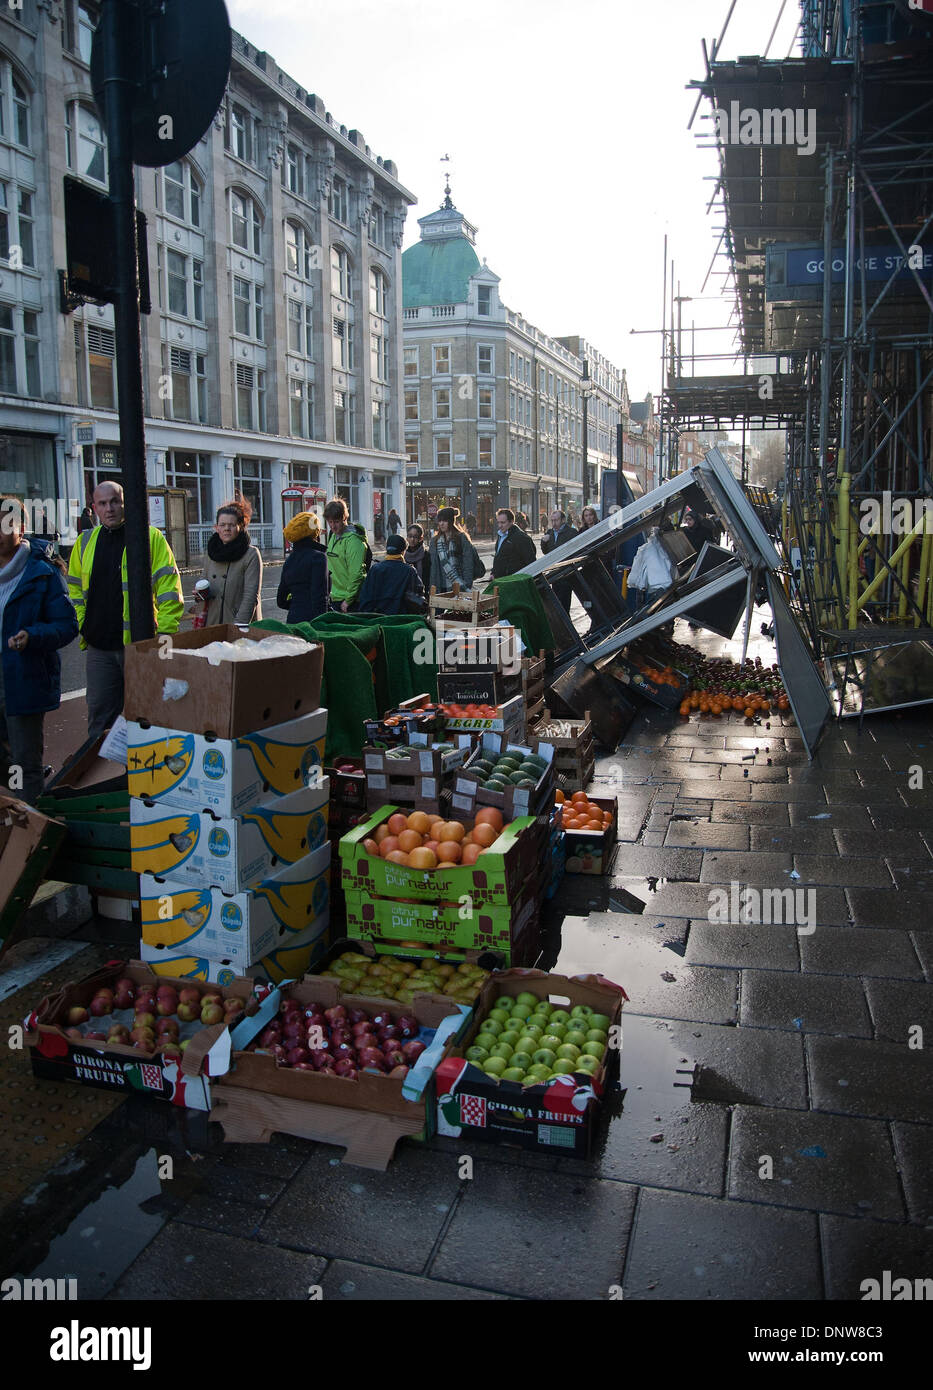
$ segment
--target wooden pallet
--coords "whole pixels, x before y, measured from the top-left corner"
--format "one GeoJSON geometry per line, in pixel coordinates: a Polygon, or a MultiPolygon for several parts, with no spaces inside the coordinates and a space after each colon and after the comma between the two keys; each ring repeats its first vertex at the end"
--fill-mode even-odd
{"type": "Polygon", "coordinates": [[[461,594],[459,585],[455,585],[451,592],[440,593],[432,586],[429,598],[429,616],[432,620],[439,614],[443,613],[445,622],[465,623],[477,627],[489,626],[498,622],[498,593],[485,594],[476,589],[461,594]]]}

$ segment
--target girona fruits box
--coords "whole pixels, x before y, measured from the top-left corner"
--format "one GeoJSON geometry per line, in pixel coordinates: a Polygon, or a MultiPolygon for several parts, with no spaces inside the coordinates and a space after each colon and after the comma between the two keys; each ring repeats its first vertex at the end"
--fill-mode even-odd
{"type": "Polygon", "coordinates": [[[124,715],[128,721],[161,725],[169,709],[174,730],[231,739],[284,723],[319,708],[324,648],[319,644],[308,644],[307,653],[274,657],[260,661],[222,661],[213,666],[204,658],[192,655],[192,650],[219,641],[235,642],[245,637],[258,643],[281,635],[254,627],[244,634],[235,624],[213,626],[131,644],[126,648],[125,669],[124,715]]]}
{"type": "Polygon", "coordinates": [[[329,806],[329,781],[324,777],[320,786],[304,788],[269,805],[245,809],[236,817],[217,817],[209,811],[183,810],[137,798],[131,800],[131,867],[136,873],[217,888],[233,894],[277,873],[305,858],[326,843],[329,806]]]}
{"type": "Polygon", "coordinates": [[[331,842],[327,841],[318,849],[274,876],[265,878],[250,889],[227,895],[218,889],[144,875],[140,879],[140,902],[143,957],[151,964],[174,957],[201,959],[243,969],[294,943],[322,936],[328,926],[331,842]]]}
{"type": "Polygon", "coordinates": [[[466,1033],[458,1039],[437,1069],[438,1134],[451,1137],[505,1143],[526,1149],[588,1157],[603,1095],[618,1071],[621,1048],[621,1009],[628,996],[621,987],[597,975],[568,977],[531,970],[516,969],[492,975],[483,987],[466,1033]],[[591,1073],[569,1073],[530,1085],[491,1076],[467,1056],[497,1000],[505,994],[517,1001],[519,994],[564,1011],[580,1006],[609,1020],[607,1035],[609,1042],[602,1059],[591,1073]]]}
{"type": "MultiPolygon", "coordinates": [[[[181,988],[187,981],[178,977],[159,977],[141,961],[112,962],[83,980],[66,985],[54,995],[46,997],[24,1022],[25,1040],[30,1050],[32,1069],[37,1077],[54,1081],[70,1081],[108,1091],[136,1092],[188,1108],[205,1111],[211,1109],[211,1082],[230,1067],[231,1035],[224,1022],[208,1026],[195,1022],[181,1027],[181,1039],[189,1035],[188,1045],[178,1060],[123,1044],[89,1040],[80,1043],[74,1035],[85,1028],[67,1031],[69,1009],[80,1006],[87,1009],[98,990],[126,976],[138,987],[170,983],[181,988]]],[[[250,999],[253,981],[232,977],[230,985],[216,988],[222,996],[250,999]]],[[[112,1018],[129,1026],[132,1009],[115,1011],[112,1018]]],[[[105,1024],[106,1019],[90,1021],[105,1024]]]]}
{"type": "Polygon", "coordinates": [[[346,1147],[347,1163],[385,1171],[399,1139],[432,1130],[435,1112],[434,1072],[438,1062],[464,1032],[473,1011],[439,995],[416,995],[410,1004],[344,993],[336,981],[311,976],[270,994],[253,1017],[234,1030],[232,1065],[226,1075],[226,1085],[214,1089],[212,1117],[223,1124],[225,1141],[267,1142],[273,1132],[283,1132],[346,1147]],[[272,1053],[246,1050],[274,1017],[284,997],[297,999],[303,1007],[316,1003],[327,1009],[340,1005],[373,1013],[384,1010],[394,1018],[412,1014],[420,1026],[427,1048],[403,1079],[364,1069],[352,1077],[335,1076],[279,1065],[272,1053]]]}
{"type": "Polygon", "coordinates": [[[490,851],[484,852],[474,865],[422,870],[399,865],[368,854],[362,843],[398,809],[387,804],[340,839],[343,888],[372,898],[413,899],[423,902],[460,904],[461,899],[470,898],[473,905],[505,907],[519,899],[527,883],[537,875],[547,831],[545,818],[523,817],[506,826],[490,851]]]}
{"type": "Polygon", "coordinates": [[[323,915],[325,925],[322,930],[320,918],[313,922],[308,930],[286,938],[283,945],[249,965],[235,966],[227,959],[210,959],[204,956],[173,954],[169,948],[161,949],[141,945],[140,952],[146,964],[160,979],[170,977],[201,983],[232,984],[240,971],[253,980],[279,984],[284,980],[298,978],[320,968],[328,949],[327,913],[323,915]]]}
{"type": "Polygon", "coordinates": [[[135,722],[128,724],[127,772],[130,795],[170,806],[208,809],[219,815],[234,816],[245,806],[268,804],[321,780],[328,711],[319,709],[259,732],[249,732],[232,739],[198,735],[166,727],[135,722]]]}

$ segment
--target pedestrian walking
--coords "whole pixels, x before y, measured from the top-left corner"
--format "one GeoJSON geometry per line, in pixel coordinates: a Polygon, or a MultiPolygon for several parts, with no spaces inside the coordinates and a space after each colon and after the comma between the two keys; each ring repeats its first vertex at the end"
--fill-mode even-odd
{"type": "Polygon", "coordinates": [[[388,515],[387,519],[389,536],[395,536],[401,531],[401,518],[393,506],[388,515]]]}
{"type": "Polygon", "coordinates": [[[12,496],[0,499],[0,759],[6,764],[2,780],[13,796],[34,805],[44,786],[44,714],[60,707],[61,687],[59,648],[68,645],[78,634],[78,620],[59,567],[45,559],[41,549],[25,538],[26,514],[21,500],[12,496]]]}
{"type": "Polygon", "coordinates": [[[533,539],[515,524],[515,515],[508,507],[497,510],[496,516],[498,532],[496,539],[496,549],[492,571],[493,578],[508,576],[516,573],[532,562],[536,557],[536,548],[533,539]]]}
{"type": "MultiPolygon", "coordinates": [[[[86,650],[86,686],[89,735],[93,737],[108,729],[122,711],[124,691],[123,672],[125,646],[130,643],[129,594],[127,579],[124,494],[121,484],[107,481],[98,485],[91,500],[99,525],[80,534],[69,556],[68,592],[76,610],[82,649],[86,650]]],[[[167,541],[159,528],[149,526],[150,560],[154,621],[158,634],[177,633],[184,611],[181,583],[175,559],[167,541]]]]}
{"type": "Polygon", "coordinates": [[[405,538],[394,534],[387,539],[385,560],[373,564],[361,589],[358,602],[358,611],[390,615],[423,612],[426,606],[423,584],[416,567],[405,563],[405,538]]]}
{"type": "Polygon", "coordinates": [[[262,559],[258,548],[252,544],[248,529],[252,510],[249,502],[240,497],[224,504],[217,510],[214,532],[209,538],[203,574],[209,585],[206,626],[231,623],[244,627],[261,618],[262,559]]]}
{"type": "MultiPolygon", "coordinates": [[[[541,539],[541,549],[543,554],[551,554],[579,533],[568,523],[564,511],[554,508],[549,519],[549,528],[541,539]]],[[[571,580],[566,578],[554,580],[551,587],[557,599],[569,613],[573,592],[571,580]]]]}
{"type": "Polygon", "coordinates": [[[426,591],[430,588],[431,557],[429,548],[425,544],[424,528],[419,523],[413,523],[407,530],[407,546],[403,557],[407,563],[415,567],[426,591]]]}
{"type": "Polygon", "coordinates": [[[92,529],[95,523],[93,511],[89,505],[84,507],[79,517],[77,524],[76,529],[79,534],[86,530],[92,529]]]}
{"type": "Polygon", "coordinates": [[[431,543],[430,586],[440,592],[450,593],[455,583],[463,590],[472,589],[476,580],[485,576],[486,568],[473,545],[469,533],[458,523],[459,511],[456,507],[443,507],[437,514],[437,532],[431,543]]]}
{"type": "Polygon", "coordinates": [[[320,521],[314,512],[301,512],[291,519],[284,529],[283,536],[292,548],[284,562],[277,593],[277,607],[288,610],[286,620],[290,624],[313,621],[327,610],[327,557],[325,545],[321,541],[320,521]]]}
{"type": "Polygon", "coordinates": [[[330,500],[325,507],[324,514],[329,533],[326,545],[326,551],[330,580],[330,609],[346,612],[355,610],[359,593],[365,581],[367,569],[366,560],[368,546],[361,528],[350,524],[348,511],[345,501],[338,497],[330,500]]]}

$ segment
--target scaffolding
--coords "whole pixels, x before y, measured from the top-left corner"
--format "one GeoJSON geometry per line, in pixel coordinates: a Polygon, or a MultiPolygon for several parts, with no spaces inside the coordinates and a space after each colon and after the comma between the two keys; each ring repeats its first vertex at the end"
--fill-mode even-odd
{"type": "Polygon", "coordinates": [[[720,246],[735,284],[742,377],[684,377],[679,357],[668,381],[664,406],[671,449],[678,430],[710,425],[786,430],[786,474],[780,526],[788,594],[800,625],[839,696],[839,712],[853,711],[852,684],[860,711],[933,699],[933,469],[933,22],[897,0],[802,0],[801,58],[712,60],[697,88],[713,104],[712,138],[721,162],[716,194],[725,223],[720,246]],[[900,652],[905,698],[900,701],[889,648],[900,652]],[[873,667],[885,667],[884,691],[871,691],[873,667]]]}

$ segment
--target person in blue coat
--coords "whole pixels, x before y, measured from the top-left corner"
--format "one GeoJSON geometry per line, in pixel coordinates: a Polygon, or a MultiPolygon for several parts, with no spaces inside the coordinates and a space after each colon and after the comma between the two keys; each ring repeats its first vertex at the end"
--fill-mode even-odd
{"type": "Polygon", "coordinates": [[[424,587],[415,567],[405,562],[406,539],[400,535],[391,535],[386,542],[386,559],[372,566],[359,594],[358,611],[393,615],[423,612],[425,607],[424,587]]]}
{"type": "Polygon", "coordinates": [[[313,621],[327,610],[327,564],[326,547],[320,542],[320,520],[314,512],[301,512],[288,522],[283,533],[292,548],[284,562],[277,594],[277,607],[288,609],[286,620],[289,624],[313,621]]]}
{"type": "Polygon", "coordinates": [[[3,780],[10,795],[34,805],[44,785],[44,714],[59,707],[61,700],[61,668],[58,650],[78,637],[78,619],[59,568],[44,557],[41,547],[25,540],[26,516],[21,501],[14,497],[0,497],[0,761],[7,765],[3,780]]]}

